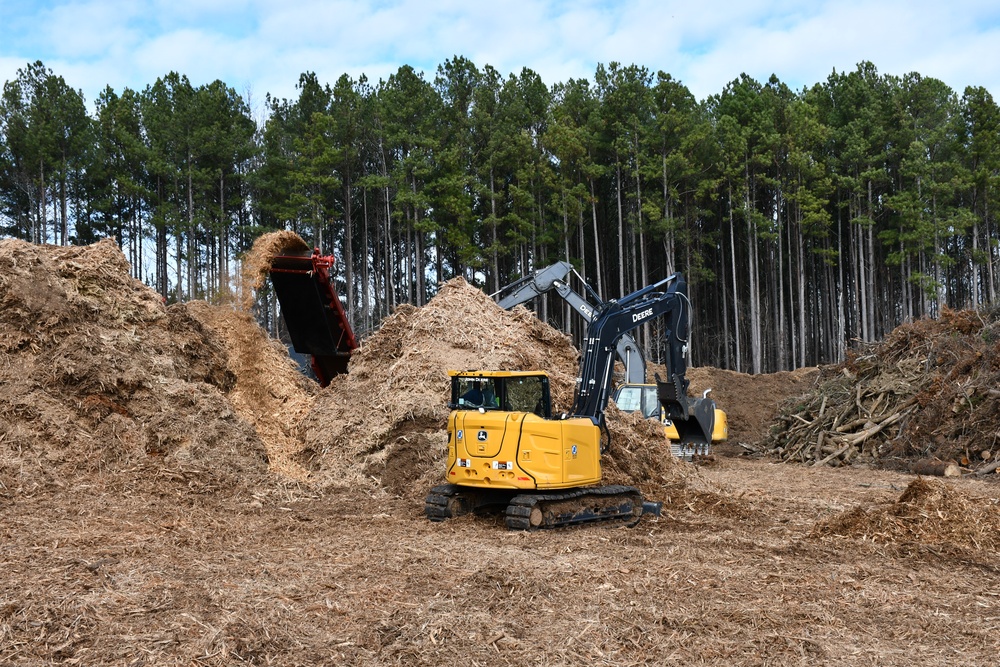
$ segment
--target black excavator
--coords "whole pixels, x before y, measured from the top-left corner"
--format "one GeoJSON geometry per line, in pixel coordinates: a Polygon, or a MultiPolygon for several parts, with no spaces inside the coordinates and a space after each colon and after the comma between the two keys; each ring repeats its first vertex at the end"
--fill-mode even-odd
{"type": "MultiPolygon", "coordinates": [[[[500,289],[493,297],[500,306],[507,310],[526,303],[551,291],[560,297],[589,324],[594,320],[600,307],[604,305],[604,301],[582,277],[578,274],[569,262],[560,261],[538,270],[500,289]],[[573,289],[566,280],[570,273],[576,275],[593,304],[573,289]]],[[[646,384],[646,363],[639,346],[632,336],[626,334],[621,337],[616,346],[617,353],[625,368],[625,382],[629,384],[646,384]]]]}
{"type": "Polygon", "coordinates": [[[542,372],[482,371],[450,371],[451,387],[446,484],[434,487],[425,498],[425,514],[432,522],[471,512],[500,507],[509,529],[533,530],[600,522],[637,523],[644,511],[659,511],[655,503],[645,502],[639,489],[627,486],[601,486],[601,456],[611,439],[604,412],[611,395],[614,360],[621,337],[653,318],[662,317],[668,345],[666,380],[656,382],[658,401],[675,427],[679,442],[706,444],[712,440],[716,412],[714,402],[707,397],[691,398],[687,396],[686,361],[689,305],[685,281],[679,273],[617,300],[601,304],[588,328],[571,413],[552,417],[548,376],[542,372]]]}

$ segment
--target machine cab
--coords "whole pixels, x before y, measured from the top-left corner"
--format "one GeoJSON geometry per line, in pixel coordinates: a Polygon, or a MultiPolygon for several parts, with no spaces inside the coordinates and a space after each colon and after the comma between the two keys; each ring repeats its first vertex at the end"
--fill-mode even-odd
{"type": "Polygon", "coordinates": [[[451,380],[451,398],[448,406],[453,410],[495,410],[520,413],[532,413],[545,419],[551,419],[551,400],[549,380],[546,374],[538,372],[491,371],[479,371],[462,373],[450,370],[451,380]]]}
{"type": "Polygon", "coordinates": [[[616,389],[613,399],[617,407],[624,412],[631,412],[640,411],[644,418],[654,418],[662,422],[665,417],[657,393],[657,386],[653,384],[623,384],[616,389]]]}

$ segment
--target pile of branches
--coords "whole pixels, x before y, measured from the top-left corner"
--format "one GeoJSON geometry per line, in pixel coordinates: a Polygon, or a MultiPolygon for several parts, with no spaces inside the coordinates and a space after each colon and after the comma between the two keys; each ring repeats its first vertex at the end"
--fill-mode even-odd
{"type": "Polygon", "coordinates": [[[937,320],[926,319],[900,326],[880,343],[869,345],[851,354],[844,364],[824,368],[821,381],[812,392],[786,403],[760,449],[785,461],[834,466],[864,463],[928,474],[957,475],[964,471],[993,472],[1000,466],[1000,326],[997,312],[955,311],[945,310],[937,320]]]}

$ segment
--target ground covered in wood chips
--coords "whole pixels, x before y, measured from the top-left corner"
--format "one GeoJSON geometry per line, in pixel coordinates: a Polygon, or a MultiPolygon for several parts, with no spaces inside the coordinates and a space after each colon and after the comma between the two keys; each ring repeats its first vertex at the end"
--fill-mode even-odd
{"type": "MultiPolygon", "coordinates": [[[[0,500],[0,548],[5,584],[0,594],[0,664],[256,665],[534,665],[994,665],[1000,646],[1000,604],[996,548],[970,540],[947,543],[875,520],[859,528],[853,514],[858,507],[905,522],[906,514],[927,514],[928,506],[901,501],[913,478],[902,473],[805,467],[729,458],[696,473],[699,491],[678,493],[660,519],[645,518],[636,528],[598,528],[536,533],[508,533],[499,520],[469,517],[441,524],[428,524],[414,501],[345,491],[315,494],[296,487],[201,491],[167,470],[150,479],[140,471],[74,481],[62,487],[0,500]]],[[[983,482],[938,481],[967,498],[985,498],[995,492],[983,482]]]]}
{"type": "MultiPolygon", "coordinates": [[[[508,533],[498,517],[469,517],[434,525],[422,517],[423,494],[442,474],[447,368],[543,368],[552,372],[555,403],[564,410],[571,401],[577,354],[567,339],[521,308],[508,314],[463,281],[452,281],[424,308],[401,307],[359,350],[348,374],[321,390],[302,379],[284,353],[239,306],[196,303],[169,306],[131,277],[121,252],[109,240],[86,248],[56,248],[0,240],[0,554],[5,586],[0,589],[0,664],[159,665],[476,664],[992,665],[1000,649],[1000,592],[996,568],[1000,530],[995,474],[941,480],[867,466],[784,465],[736,454],[759,449],[773,423],[808,418],[802,406],[818,405],[832,375],[868,379],[864,357],[842,368],[753,377],[714,369],[691,369],[692,392],[708,389],[729,415],[732,438],[715,459],[698,465],[673,460],[657,426],[609,409],[612,440],[604,465],[608,482],[638,485],[647,497],[664,502],[662,517],[645,517],[636,528],[595,528],[533,533],[508,533]]],[[[265,236],[245,263],[250,281],[259,281],[268,253],[302,246],[293,234],[265,236]]],[[[992,357],[984,352],[971,377],[983,379],[967,397],[978,428],[989,426],[987,379],[992,357]]],[[[920,328],[907,334],[937,367],[972,343],[937,343],[920,328]]],[[[947,409],[925,390],[923,408],[948,417],[937,435],[954,437],[961,402],[947,392],[947,409]]],[[[974,338],[992,338],[986,325],[970,329],[974,338]]],[[[956,366],[940,385],[963,380],[956,366]]],[[[872,405],[866,388],[858,404],[872,405]]]]}

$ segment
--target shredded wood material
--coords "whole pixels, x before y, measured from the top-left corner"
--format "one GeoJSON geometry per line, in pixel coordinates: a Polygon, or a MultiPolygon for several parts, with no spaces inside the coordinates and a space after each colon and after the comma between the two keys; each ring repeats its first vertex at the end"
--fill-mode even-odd
{"type": "Polygon", "coordinates": [[[116,245],[108,240],[86,247],[63,248],[3,240],[0,249],[0,489],[21,492],[155,460],[194,471],[215,483],[248,484],[267,469],[264,449],[252,426],[236,413],[226,397],[235,380],[222,346],[191,314],[186,304],[166,307],[157,294],[129,276],[127,263],[116,245]]]}
{"type": "Polygon", "coordinates": [[[256,239],[252,247],[243,258],[242,269],[242,293],[240,301],[243,310],[250,312],[255,300],[257,291],[265,285],[274,257],[284,252],[292,252],[310,250],[309,246],[299,235],[284,229],[264,234],[256,239]]]}
{"type": "Polygon", "coordinates": [[[260,328],[248,313],[202,302],[192,302],[189,306],[191,313],[221,340],[227,352],[227,365],[236,379],[227,396],[235,411],[254,426],[266,449],[270,469],[286,477],[305,482],[309,475],[299,462],[303,445],[295,432],[299,422],[311,408],[318,386],[302,374],[281,345],[260,328]]]}
{"type": "Polygon", "coordinates": [[[913,543],[994,551],[1000,550],[1000,505],[995,497],[979,497],[968,494],[951,483],[940,480],[918,477],[906,489],[895,502],[868,506],[857,506],[817,525],[812,534],[818,537],[832,535],[848,536],[879,543],[913,543]]]}
{"type": "Polygon", "coordinates": [[[336,377],[318,396],[313,409],[299,427],[309,453],[315,481],[322,486],[365,486],[385,489],[393,493],[421,494],[443,474],[443,457],[446,446],[445,426],[450,389],[447,370],[544,370],[549,373],[555,410],[569,409],[577,370],[577,353],[566,336],[549,327],[523,308],[505,312],[482,292],[458,278],[443,284],[437,295],[424,307],[400,306],[352,356],[348,374],[336,377]]]}

